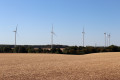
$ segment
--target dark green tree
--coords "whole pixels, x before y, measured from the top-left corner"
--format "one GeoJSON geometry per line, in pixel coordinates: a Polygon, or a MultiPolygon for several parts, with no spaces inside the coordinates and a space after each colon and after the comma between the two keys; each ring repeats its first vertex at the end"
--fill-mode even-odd
{"type": "Polygon", "coordinates": [[[18,53],[27,53],[27,49],[23,46],[20,46],[18,49],[18,53]]]}
{"type": "Polygon", "coordinates": [[[52,53],[56,53],[57,49],[56,51],[56,48],[53,48],[49,51],[52,53]]]}
{"type": "Polygon", "coordinates": [[[13,50],[9,47],[3,47],[3,52],[6,53],[11,53],[12,51],[13,50]]]}
{"type": "Polygon", "coordinates": [[[59,48],[57,48],[56,51],[57,54],[62,54],[62,50],[59,48]]]}

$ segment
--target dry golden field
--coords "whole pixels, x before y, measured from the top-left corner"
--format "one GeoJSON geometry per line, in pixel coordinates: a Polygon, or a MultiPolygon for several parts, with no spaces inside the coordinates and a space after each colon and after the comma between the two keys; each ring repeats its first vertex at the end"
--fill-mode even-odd
{"type": "Polygon", "coordinates": [[[53,54],[11,54],[0,54],[0,80],[120,80],[120,53],[118,52],[116,53],[99,53],[84,55],[71,55],[53,54]]]}

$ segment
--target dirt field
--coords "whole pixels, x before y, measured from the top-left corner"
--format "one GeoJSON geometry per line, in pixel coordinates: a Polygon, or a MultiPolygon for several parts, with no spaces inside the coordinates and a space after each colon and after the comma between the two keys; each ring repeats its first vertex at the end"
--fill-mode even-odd
{"type": "Polygon", "coordinates": [[[120,53],[97,53],[97,54],[79,55],[69,55],[51,54],[0,54],[0,80],[120,80],[120,53]]]}

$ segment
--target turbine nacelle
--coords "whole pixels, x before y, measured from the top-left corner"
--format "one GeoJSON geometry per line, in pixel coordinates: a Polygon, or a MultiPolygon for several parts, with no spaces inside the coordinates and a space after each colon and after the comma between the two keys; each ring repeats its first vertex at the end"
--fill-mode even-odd
{"type": "Polygon", "coordinates": [[[84,34],[85,34],[85,32],[81,32],[84,34]]]}
{"type": "Polygon", "coordinates": [[[15,32],[17,31],[12,31],[15,32]]]}
{"type": "Polygon", "coordinates": [[[54,32],[51,32],[51,34],[56,35],[54,32]]]}

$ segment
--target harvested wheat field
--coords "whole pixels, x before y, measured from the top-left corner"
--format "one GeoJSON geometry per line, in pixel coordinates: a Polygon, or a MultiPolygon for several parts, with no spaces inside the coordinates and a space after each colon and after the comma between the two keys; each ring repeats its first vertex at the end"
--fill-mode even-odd
{"type": "Polygon", "coordinates": [[[116,53],[99,53],[84,55],[71,55],[53,54],[11,54],[0,54],[0,80],[120,80],[120,53],[118,52],[116,53]]]}

